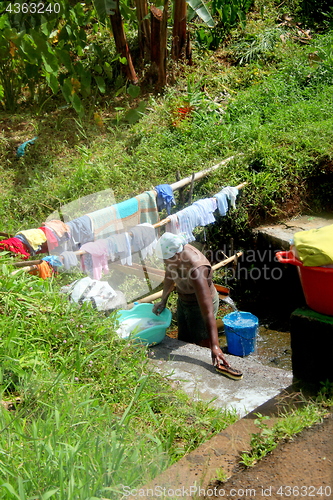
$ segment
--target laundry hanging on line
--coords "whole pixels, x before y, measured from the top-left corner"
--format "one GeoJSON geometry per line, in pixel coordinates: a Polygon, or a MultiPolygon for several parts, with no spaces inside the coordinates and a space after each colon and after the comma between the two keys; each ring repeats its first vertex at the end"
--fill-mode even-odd
{"type": "MultiPolygon", "coordinates": [[[[154,248],[157,242],[156,231],[152,224],[145,223],[138,225],[126,232],[114,234],[105,239],[101,239],[82,245],[81,249],[84,253],[81,258],[81,269],[89,274],[89,276],[100,281],[103,271],[106,275],[109,271],[108,262],[119,260],[122,265],[132,265],[132,253],[141,252],[141,257],[145,258],[153,253],[154,248]]],[[[75,252],[64,252],[59,256],[67,259],[66,267],[68,266],[72,254],[72,264],[75,268],[78,263],[75,252]]]]}
{"type": "Polygon", "coordinates": [[[166,184],[161,184],[154,187],[154,189],[157,194],[157,206],[159,211],[161,211],[165,208],[169,216],[171,212],[171,207],[176,204],[175,201],[172,188],[170,185],[166,184]]]}
{"type": "Polygon", "coordinates": [[[215,220],[214,213],[218,207],[220,215],[225,215],[229,209],[229,205],[235,209],[235,202],[238,192],[237,188],[228,186],[217,193],[214,197],[197,200],[191,205],[169,216],[166,226],[166,231],[176,234],[183,233],[187,240],[187,244],[196,239],[193,233],[194,228],[199,226],[203,227],[216,221],[215,220]]]}
{"type": "Polygon", "coordinates": [[[159,219],[156,201],[156,195],[154,191],[147,191],[142,194],[106,208],[87,214],[91,220],[94,239],[105,238],[113,234],[127,229],[141,223],[148,223],[153,224],[157,223],[159,219]]]}

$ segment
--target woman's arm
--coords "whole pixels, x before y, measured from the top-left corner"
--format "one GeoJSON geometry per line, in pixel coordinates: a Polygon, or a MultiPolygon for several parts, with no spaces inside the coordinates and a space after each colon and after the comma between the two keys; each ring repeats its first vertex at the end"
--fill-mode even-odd
{"type": "Polygon", "coordinates": [[[155,304],[153,308],[153,312],[157,315],[161,314],[161,312],[165,309],[169,295],[173,291],[175,284],[172,278],[171,277],[171,273],[167,266],[166,268],[165,277],[164,279],[162,296],[161,301],[155,304]]]}
{"type": "Polygon", "coordinates": [[[195,292],[202,316],[204,320],[208,334],[209,334],[210,343],[213,365],[221,363],[229,367],[229,364],[225,358],[221,349],[220,350],[216,320],[214,314],[213,302],[209,285],[208,284],[208,277],[209,269],[205,266],[201,266],[191,272],[191,282],[195,292]]]}

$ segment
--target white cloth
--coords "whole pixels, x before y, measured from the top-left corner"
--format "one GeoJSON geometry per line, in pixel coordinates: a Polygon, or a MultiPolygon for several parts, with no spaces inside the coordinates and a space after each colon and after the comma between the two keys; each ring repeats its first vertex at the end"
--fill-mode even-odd
{"type": "Polygon", "coordinates": [[[116,291],[105,281],[94,280],[89,277],[87,277],[74,281],[73,283],[62,288],[60,291],[69,295],[71,301],[81,304],[84,302],[91,302],[93,307],[99,310],[107,310],[124,307],[126,303],[126,298],[120,291],[116,291]]]}
{"type": "Polygon", "coordinates": [[[238,194],[238,189],[234,187],[228,186],[223,188],[220,192],[213,196],[217,199],[217,205],[219,212],[221,216],[225,216],[228,211],[229,207],[228,202],[230,202],[230,206],[235,209],[236,207],[235,201],[238,194]]]}
{"type": "Polygon", "coordinates": [[[179,234],[180,231],[179,222],[177,214],[170,214],[168,218],[170,219],[166,226],[166,231],[175,234],[179,234]]]}
{"type": "Polygon", "coordinates": [[[168,259],[173,257],[177,253],[182,251],[186,243],[186,239],[183,234],[176,235],[168,232],[165,232],[157,242],[155,250],[156,254],[159,259],[168,259]]]}

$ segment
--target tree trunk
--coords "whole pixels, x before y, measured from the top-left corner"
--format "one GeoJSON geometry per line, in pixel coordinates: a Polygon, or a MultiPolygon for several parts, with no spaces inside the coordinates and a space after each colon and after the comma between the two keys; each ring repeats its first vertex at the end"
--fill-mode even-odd
{"type": "Polygon", "coordinates": [[[193,64],[192,57],[192,49],[190,39],[190,33],[191,32],[187,31],[187,35],[186,50],[186,58],[189,66],[193,64]]]}
{"type": "Polygon", "coordinates": [[[133,65],[131,56],[127,42],[120,11],[119,6],[119,0],[116,0],[116,6],[112,15],[110,15],[111,24],[115,42],[117,52],[123,57],[127,59],[127,64],[122,65],[123,70],[130,81],[134,84],[138,84],[138,79],[133,65]]]}
{"type": "Polygon", "coordinates": [[[151,18],[151,62],[154,67],[155,64],[155,68],[159,66],[160,58],[160,50],[161,36],[160,38],[161,30],[161,26],[162,18],[163,14],[161,10],[154,6],[150,6],[151,18]]]}
{"type": "Polygon", "coordinates": [[[140,55],[143,61],[144,59],[150,60],[150,28],[149,19],[147,18],[148,12],[147,0],[136,0],[136,10],[138,22],[138,38],[140,51],[140,55]]]}
{"type": "Polygon", "coordinates": [[[173,59],[177,61],[182,58],[186,55],[187,36],[186,35],[186,17],[187,7],[186,0],[175,0],[174,5],[174,21],[173,30],[172,51],[172,55],[173,59]]]}
{"type": "Polygon", "coordinates": [[[161,30],[160,53],[160,59],[159,70],[158,85],[163,88],[167,82],[167,30],[168,8],[168,0],[164,0],[164,5],[162,18],[161,25],[161,30]]]}
{"type": "Polygon", "coordinates": [[[168,7],[168,0],[164,0],[164,7],[163,11],[153,6],[150,7],[151,12],[151,72],[155,80],[157,80],[159,86],[163,87],[166,83],[166,71],[167,49],[167,29],[168,7]]]}

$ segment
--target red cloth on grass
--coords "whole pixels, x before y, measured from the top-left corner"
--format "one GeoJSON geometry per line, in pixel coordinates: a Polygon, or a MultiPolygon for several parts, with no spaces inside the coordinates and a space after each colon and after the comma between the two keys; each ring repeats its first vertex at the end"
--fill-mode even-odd
{"type": "Polygon", "coordinates": [[[30,258],[30,254],[28,250],[28,248],[22,241],[17,238],[13,237],[5,240],[0,241],[0,250],[6,250],[16,254],[20,254],[22,255],[24,260],[30,258]]]}

